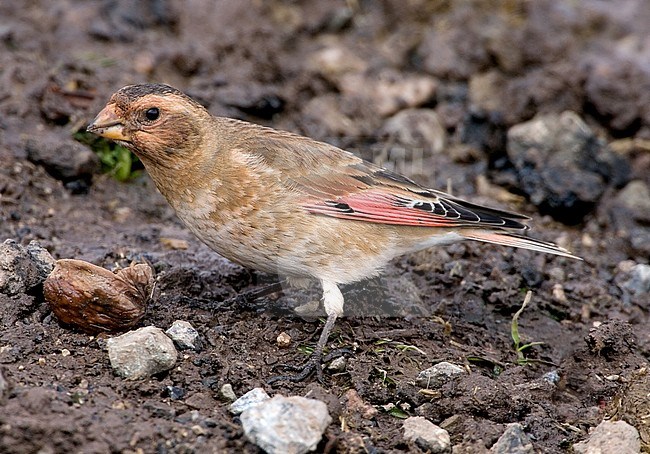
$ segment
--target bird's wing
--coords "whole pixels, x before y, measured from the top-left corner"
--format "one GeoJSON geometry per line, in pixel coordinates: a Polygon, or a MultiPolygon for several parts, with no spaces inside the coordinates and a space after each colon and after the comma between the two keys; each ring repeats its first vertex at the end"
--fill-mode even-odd
{"type": "Polygon", "coordinates": [[[525,229],[529,228],[516,219],[526,219],[520,215],[473,204],[452,197],[440,192],[423,188],[399,175],[382,169],[373,169],[362,163],[352,168],[338,168],[336,173],[323,176],[311,174],[296,181],[311,191],[316,185],[319,193],[301,205],[311,213],[353,220],[396,225],[434,227],[496,227],[510,229],[525,229]],[[365,167],[366,172],[359,175],[359,171],[365,167]],[[352,182],[356,183],[356,187],[351,187],[352,182]],[[343,186],[338,181],[344,181],[343,186]]]}
{"type": "Polygon", "coordinates": [[[280,175],[287,188],[300,195],[300,206],[311,213],[345,219],[384,224],[431,227],[487,227],[519,230],[529,228],[517,220],[529,219],[526,216],[473,204],[453,197],[442,192],[424,188],[408,178],[365,161],[350,153],[333,146],[285,133],[281,136],[266,130],[268,134],[258,139],[256,150],[259,156],[280,175]]]}

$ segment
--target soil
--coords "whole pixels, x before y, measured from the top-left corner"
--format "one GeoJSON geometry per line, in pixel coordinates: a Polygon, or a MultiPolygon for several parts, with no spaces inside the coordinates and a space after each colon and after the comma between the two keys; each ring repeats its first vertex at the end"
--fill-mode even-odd
{"type": "MultiPolygon", "coordinates": [[[[476,8],[461,2],[398,1],[364,2],[114,1],[58,2],[0,3],[0,237],[26,244],[35,239],[56,258],[78,258],[112,269],[138,260],[155,268],[157,292],[141,324],[168,328],[174,320],[187,320],[201,333],[203,349],[182,351],[175,368],[143,381],[125,381],[113,373],[105,348],[107,335],[90,336],[61,325],[52,314],[39,288],[15,295],[0,295],[0,371],[9,385],[0,395],[0,451],[13,453],[120,452],[257,452],[218,393],[229,382],[238,396],[259,385],[272,394],[309,396],[325,401],[333,418],[317,450],[321,452],[420,452],[420,448],[402,437],[402,417],[420,415],[449,430],[455,452],[486,452],[510,423],[520,421],[537,452],[567,452],[607,415],[627,419],[610,405],[621,400],[650,357],[650,297],[628,290],[630,266],[648,263],[648,234],[648,223],[620,214],[620,187],[609,186],[587,216],[568,226],[524,199],[504,168],[503,142],[507,128],[540,112],[577,111],[602,139],[616,145],[633,170],[629,178],[650,183],[648,104],[638,96],[616,97],[617,89],[633,91],[650,77],[615,63],[622,49],[633,53],[632,38],[648,47],[649,8],[645,0],[625,1],[615,7],[595,0],[559,7],[557,2],[483,2],[476,8]],[[249,302],[232,298],[276,281],[276,277],[240,267],[210,251],[185,229],[144,173],[123,183],[91,166],[77,165],[74,157],[56,165],[73,167],[69,173],[53,171],[52,156],[35,159],[28,151],[28,140],[38,140],[45,152],[84,154],[72,137],[88,123],[117,88],[144,81],[169,82],[204,103],[215,114],[232,116],[326,140],[374,160],[390,145],[382,126],[387,117],[409,106],[436,111],[448,142],[441,152],[425,148],[421,166],[404,166],[396,151],[383,161],[431,188],[447,188],[473,201],[515,209],[533,218],[534,236],[563,244],[586,260],[580,261],[475,243],[419,252],[393,261],[380,278],[345,288],[346,316],[337,322],[328,347],[349,349],[345,371],[326,370],[325,381],[265,384],[267,379],[282,372],[281,364],[300,364],[316,341],[324,320],[297,316],[293,308],[319,298],[316,289],[292,290],[249,302]],[[430,393],[414,384],[418,372],[442,360],[461,365],[469,372],[430,393]],[[368,87],[379,80],[410,87],[418,76],[432,82],[436,89],[422,99],[401,98],[394,106],[368,87]],[[471,99],[473,75],[498,71],[498,102],[471,99]],[[522,343],[541,342],[516,354],[511,335],[511,322],[529,289],[534,298],[518,319],[522,343]],[[379,412],[363,412],[345,393],[351,389],[379,412]],[[591,74],[604,60],[588,60],[595,55],[610,59],[615,71],[591,74]],[[282,331],[293,339],[287,349],[275,342],[282,331]]],[[[642,417],[626,416],[646,436],[642,417]]]]}

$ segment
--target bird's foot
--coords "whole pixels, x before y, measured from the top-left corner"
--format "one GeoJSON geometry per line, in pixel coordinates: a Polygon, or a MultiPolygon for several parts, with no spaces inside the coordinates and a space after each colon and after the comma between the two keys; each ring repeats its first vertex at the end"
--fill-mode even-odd
{"type": "Polygon", "coordinates": [[[279,293],[283,291],[283,282],[280,281],[240,293],[230,298],[220,301],[212,300],[214,299],[182,297],[181,302],[191,308],[195,308],[208,311],[217,312],[225,308],[252,310],[256,310],[260,307],[265,307],[268,302],[265,298],[275,293],[279,293]]]}
{"type": "Polygon", "coordinates": [[[327,363],[346,354],[352,354],[351,350],[344,348],[340,348],[332,351],[323,357],[322,351],[317,350],[312,353],[307,361],[303,365],[299,366],[287,364],[282,364],[275,367],[296,372],[298,373],[291,375],[280,375],[272,377],[266,381],[269,385],[280,381],[301,382],[309,378],[315,373],[319,382],[324,383],[323,369],[322,364],[327,363]]]}

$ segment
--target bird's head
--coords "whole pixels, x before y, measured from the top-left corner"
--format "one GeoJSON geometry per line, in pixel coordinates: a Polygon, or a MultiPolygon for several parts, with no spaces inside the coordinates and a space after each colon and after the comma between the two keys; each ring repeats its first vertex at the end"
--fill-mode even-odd
{"type": "Polygon", "coordinates": [[[115,93],[110,99],[108,103],[87,128],[88,131],[119,143],[130,149],[148,165],[167,167],[182,160],[187,160],[192,152],[199,149],[205,128],[200,127],[202,122],[209,121],[210,115],[205,108],[181,92],[167,85],[159,84],[143,84],[126,86],[115,93]]]}

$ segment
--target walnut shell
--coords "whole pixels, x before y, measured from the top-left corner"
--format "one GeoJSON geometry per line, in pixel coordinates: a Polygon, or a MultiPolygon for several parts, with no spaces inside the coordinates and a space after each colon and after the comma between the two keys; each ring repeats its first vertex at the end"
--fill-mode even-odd
{"type": "Polygon", "coordinates": [[[114,273],[103,268],[81,260],[63,259],[57,261],[54,269],[44,283],[44,296],[56,317],[63,323],[92,334],[104,331],[112,332],[128,330],[137,324],[144,316],[154,283],[152,268],[146,264],[133,264],[114,273]]]}

